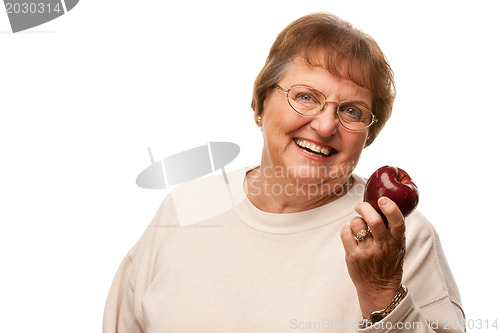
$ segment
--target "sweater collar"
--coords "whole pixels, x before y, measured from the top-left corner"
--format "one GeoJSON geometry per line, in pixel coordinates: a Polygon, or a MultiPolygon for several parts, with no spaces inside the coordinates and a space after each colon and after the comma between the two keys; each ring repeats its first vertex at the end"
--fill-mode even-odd
{"type": "Polygon", "coordinates": [[[244,187],[246,173],[252,169],[252,167],[241,169],[231,175],[229,185],[231,194],[233,210],[242,222],[249,227],[259,231],[276,234],[289,234],[302,232],[318,228],[338,222],[343,221],[345,222],[345,218],[355,214],[354,207],[356,203],[362,201],[365,181],[357,175],[353,174],[354,184],[348,192],[337,200],[316,208],[294,213],[283,213],[281,214],[265,212],[255,207],[247,197],[244,187]]]}

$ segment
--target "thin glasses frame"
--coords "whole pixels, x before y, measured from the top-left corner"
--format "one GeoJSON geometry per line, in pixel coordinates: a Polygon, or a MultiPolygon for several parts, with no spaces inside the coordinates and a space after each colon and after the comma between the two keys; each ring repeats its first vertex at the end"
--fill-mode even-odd
{"type": "Polygon", "coordinates": [[[326,106],[327,102],[331,102],[337,104],[335,111],[335,115],[338,120],[343,127],[351,131],[361,131],[366,129],[370,127],[379,120],[375,116],[368,108],[366,108],[369,112],[371,116],[371,122],[367,125],[365,124],[363,128],[356,128],[356,129],[348,127],[339,115],[341,105],[345,105],[347,103],[351,103],[351,101],[343,101],[339,103],[335,101],[331,101],[327,99],[326,95],[319,91],[311,87],[307,86],[295,86],[289,89],[284,89],[278,85],[275,86],[285,94],[288,103],[293,110],[302,116],[311,117],[315,116],[323,112],[326,106]],[[312,114],[305,114],[295,109],[292,104],[289,97],[289,92],[296,88],[306,88],[316,92],[320,94],[324,97],[324,102],[321,107],[318,111],[312,114]]]}

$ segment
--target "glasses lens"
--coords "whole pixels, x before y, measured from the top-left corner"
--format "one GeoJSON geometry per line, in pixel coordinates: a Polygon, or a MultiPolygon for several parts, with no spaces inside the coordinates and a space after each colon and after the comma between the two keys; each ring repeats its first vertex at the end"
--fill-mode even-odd
{"type": "Polygon", "coordinates": [[[320,92],[311,88],[298,86],[290,89],[288,93],[288,101],[290,105],[293,109],[301,114],[306,115],[313,115],[319,112],[322,108],[327,98],[320,92]]]}
{"type": "Polygon", "coordinates": [[[339,119],[344,126],[349,129],[356,130],[361,130],[366,128],[371,125],[373,120],[373,116],[369,109],[363,105],[359,103],[351,102],[341,102],[338,108],[338,115],[339,119]]]}

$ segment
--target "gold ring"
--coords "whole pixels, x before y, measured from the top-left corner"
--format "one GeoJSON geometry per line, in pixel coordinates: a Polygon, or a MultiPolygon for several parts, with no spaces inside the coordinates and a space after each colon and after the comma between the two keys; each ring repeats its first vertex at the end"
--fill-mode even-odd
{"type": "Polygon", "coordinates": [[[360,242],[364,240],[371,235],[371,231],[369,227],[368,226],[366,230],[362,230],[354,236],[355,239],[360,242]]]}

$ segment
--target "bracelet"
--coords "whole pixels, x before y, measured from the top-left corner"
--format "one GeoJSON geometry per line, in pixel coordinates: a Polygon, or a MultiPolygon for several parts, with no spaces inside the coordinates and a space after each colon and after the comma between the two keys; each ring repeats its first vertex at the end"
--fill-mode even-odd
{"type": "Polygon", "coordinates": [[[391,302],[385,309],[377,311],[372,312],[367,320],[369,324],[373,324],[382,320],[383,319],[393,311],[401,302],[404,299],[408,292],[406,287],[403,285],[401,285],[397,293],[391,302]]]}

